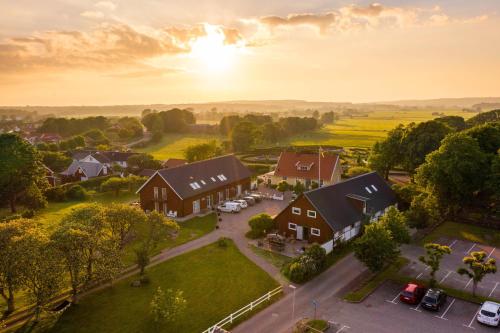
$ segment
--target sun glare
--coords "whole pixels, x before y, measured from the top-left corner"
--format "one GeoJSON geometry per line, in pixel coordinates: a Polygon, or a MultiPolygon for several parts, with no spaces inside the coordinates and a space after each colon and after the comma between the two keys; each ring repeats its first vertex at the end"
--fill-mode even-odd
{"type": "Polygon", "coordinates": [[[225,42],[225,35],[217,26],[205,25],[206,36],[201,37],[192,42],[191,47],[191,55],[194,59],[198,60],[200,64],[205,71],[219,73],[227,71],[233,64],[238,50],[241,46],[233,45],[227,45],[225,42]]]}

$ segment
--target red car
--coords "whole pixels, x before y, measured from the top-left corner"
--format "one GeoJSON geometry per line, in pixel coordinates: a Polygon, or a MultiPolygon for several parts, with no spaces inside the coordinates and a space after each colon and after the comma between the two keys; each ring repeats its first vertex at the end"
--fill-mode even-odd
{"type": "Polygon", "coordinates": [[[404,288],[400,294],[400,301],[410,304],[419,304],[426,292],[426,288],[421,285],[414,283],[408,283],[404,288]]]}

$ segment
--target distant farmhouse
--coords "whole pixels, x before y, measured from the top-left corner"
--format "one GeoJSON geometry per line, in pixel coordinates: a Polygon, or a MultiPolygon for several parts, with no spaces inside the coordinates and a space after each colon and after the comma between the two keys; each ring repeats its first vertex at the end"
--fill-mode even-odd
{"type": "Polygon", "coordinates": [[[396,196],[392,189],[377,173],[373,172],[349,179],[342,182],[305,192],[301,195],[279,214],[275,218],[280,234],[300,240],[307,240],[311,242],[323,243],[332,242],[332,244],[338,240],[346,241],[356,236],[360,231],[361,225],[364,220],[376,221],[391,206],[396,204],[396,196]]]}
{"type": "Polygon", "coordinates": [[[192,163],[166,169],[162,169],[155,172],[139,189],[141,207],[147,212],[155,210],[169,216],[183,217],[213,209],[218,203],[239,197],[251,189],[251,172],[233,155],[227,155],[207,160],[192,163]]]}
{"type": "Polygon", "coordinates": [[[263,176],[267,184],[276,185],[282,181],[286,181],[289,185],[294,185],[298,182],[302,183],[307,189],[311,188],[313,182],[317,183],[321,186],[334,184],[340,182],[342,173],[340,160],[338,155],[327,153],[320,154],[292,152],[282,152],[279,158],[275,170],[263,176]]]}
{"type": "Polygon", "coordinates": [[[113,173],[113,166],[117,165],[123,168],[127,168],[128,166],[127,160],[130,157],[138,153],[111,151],[78,151],[73,154],[73,160],[70,166],[66,170],[61,173],[62,182],[81,181],[100,176],[105,176],[113,173]]]}

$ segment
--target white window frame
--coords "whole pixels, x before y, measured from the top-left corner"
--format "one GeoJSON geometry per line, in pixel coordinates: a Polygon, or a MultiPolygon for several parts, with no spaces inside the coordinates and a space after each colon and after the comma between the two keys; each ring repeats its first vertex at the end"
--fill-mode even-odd
{"type": "Polygon", "coordinates": [[[291,230],[292,230],[296,231],[297,229],[297,224],[289,222],[288,225],[288,229],[291,230]]]}
{"type": "Polygon", "coordinates": [[[320,229],[315,228],[311,228],[311,235],[316,236],[320,236],[321,234],[320,229]]]}
{"type": "Polygon", "coordinates": [[[307,210],[307,217],[312,218],[316,218],[317,216],[317,212],[313,210],[307,210]]]}
{"type": "Polygon", "coordinates": [[[156,201],[159,197],[159,192],[158,188],[159,189],[158,187],[154,187],[154,199],[156,199],[156,201]]]}
{"type": "Polygon", "coordinates": [[[297,207],[292,207],[292,214],[297,215],[301,215],[301,208],[297,207]]]}
{"type": "Polygon", "coordinates": [[[167,199],[167,188],[162,188],[162,199],[165,200],[167,199]]]}

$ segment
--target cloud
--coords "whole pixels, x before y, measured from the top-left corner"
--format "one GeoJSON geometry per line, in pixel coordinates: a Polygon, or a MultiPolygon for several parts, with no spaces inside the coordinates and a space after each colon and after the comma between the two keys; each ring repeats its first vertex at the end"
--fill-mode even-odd
{"type": "Polygon", "coordinates": [[[98,2],[94,5],[95,7],[103,10],[114,11],[117,7],[117,6],[114,2],[108,1],[102,1],[98,2]]]}
{"type": "Polygon", "coordinates": [[[333,12],[322,14],[291,14],[285,17],[273,16],[261,17],[260,22],[271,27],[288,26],[306,25],[315,26],[319,28],[321,32],[326,32],[327,28],[332,25],[336,22],[337,14],[333,12]]]}
{"type": "Polygon", "coordinates": [[[80,14],[82,17],[94,19],[100,19],[105,17],[104,13],[100,11],[85,11],[80,14]]]}
{"type": "MultiPolygon", "coordinates": [[[[121,67],[128,66],[140,67],[150,59],[167,55],[173,55],[191,52],[192,41],[207,35],[206,26],[198,25],[186,27],[169,27],[161,29],[148,29],[147,33],[133,28],[125,24],[111,23],[104,23],[99,25],[93,30],[87,32],[79,31],[48,31],[24,37],[12,38],[3,43],[0,42],[0,72],[4,73],[9,72],[44,70],[56,68],[61,69],[89,69],[110,70],[121,67]]],[[[226,44],[236,44],[242,37],[237,30],[220,26],[216,26],[225,36],[226,44]]]]}

